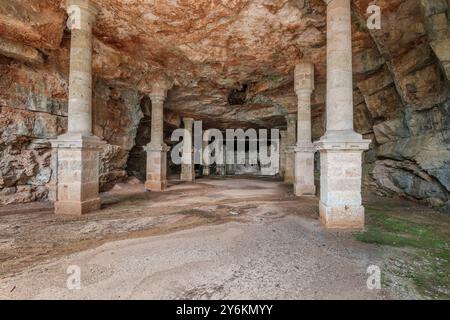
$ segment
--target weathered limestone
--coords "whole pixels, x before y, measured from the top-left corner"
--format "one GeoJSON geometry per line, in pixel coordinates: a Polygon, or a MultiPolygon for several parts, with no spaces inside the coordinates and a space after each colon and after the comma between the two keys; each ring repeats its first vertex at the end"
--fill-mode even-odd
{"type": "Polygon", "coordinates": [[[327,228],[350,229],[362,229],[364,225],[364,209],[361,198],[362,156],[362,152],[368,149],[370,141],[364,139],[353,130],[353,99],[352,66],[351,19],[350,0],[325,0],[327,6],[327,132],[315,145],[320,150],[321,160],[320,220],[327,228]]]}
{"type": "Polygon", "coordinates": [[[280,163],[280,176],[284,178],[285,174],[286,160],[286,145],[287,133],[285,130],[281,130],[283,131],[280,131],[280,158],[279,156],[280,163]]]}
{"type": "Polygon", "coordinates": [[[163,132],[164,118],[163,106],[166,98],[168,87],[162,82],[157,82],[152,87],[152,91],[149,95],[152,102],[151,142],[146,146],[147,158],[147,177],[145,185],[146,189],[152,191],[163,191],[167,185],[167,153],[169,150],[168,146],[164,143],[164,130],[163,132]]]}
{"type": "Polygon", "coordinates": [[[104,142],[92,134],[92,37],[92,26],[96,19],[97,9],[93,2],[89,0],[68,0],[66,4],[67,10],[74,22],[72,26],[70,61],[69,94],[68,121],[68,132],[52,142],[52,146],[57,149],[57,173],[58,177],[57,200],[55,204],[55,214],[73,214],[78,215],[99,209],[101,204],[99,196],[99,153],[104,142]]]}
{"type": "Polygon", "coordinates": [[[182,161],[181,180],[183,181],[195,181],[195,165],[194,161],[193,138],[193,129],[194,119],[190,118],[183,118],[184,125],[185,131],[185,135],[183,141],[183,150],[182,161]]]}
{"type": "Polygon", "coordinates": [[[41,53],[36,49],[32,47],[25,45],[21,43],[14,42],[6,39],[0,38],[0,54],[11,58],[35,64],[43,64],[44,60],[41,53]]]}
{"type": "Polygon", "coordinates": [[[297,144],[295,148],[295,175],[294,192],[296,196],[315,195],[316,191],[314,180],[314,157],[315,149],[312,143],[311,130],[311,95],[314,88],[314,65],[310,63],[305,63],[296,65],[295,72],[295,90],[298,97],[297,144]]]}
{"type": "Polygon", "coordinates": [[[297,119],[295,114],[290,114],[286,116],[287,126],[286,140],[285,155],[285,165],[284,182],[288,184],[294,183],[295,179],[295,150],[294,150],[296,142],[296,123],[297,119]]]}

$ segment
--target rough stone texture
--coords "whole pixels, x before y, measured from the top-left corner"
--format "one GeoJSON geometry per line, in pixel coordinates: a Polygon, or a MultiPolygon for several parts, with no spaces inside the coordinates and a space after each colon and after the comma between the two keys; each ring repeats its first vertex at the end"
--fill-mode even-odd
{"type": "MultiPolygon", "coordinates": [[[[65,75],[48,67],[31,67],[24,64],[0,57],[0,137],[0,204],[6,204],[45,200],[48,198],[49,189],[48,185],[51,180],[54,166],[51,165],[51,147],[49,141],[67,130],[67,80],[65,75]]],[[[109,143],[100,154],[100,191],[109,190],[116,183],[127,177],[126,166],[129,150],[133,147],[138,125],[142,114],[139,107],[141,95],[130,89],[112,88],[103,81],[99,80],[95,82],[93,103],[94,109],[94,133],[109,143]]]]}
{"type": "Polygon", "coordinates": [[[337,229],[359,229],[364,228],[364,207],[362,206],[361,189],[361,178],[362,174],[361,165],[362,160],[361,156],[362,150],[332,150],[324,148],[321,151],[321,164],[320,215],[321,222],[328,228],[337,229]]]}
{"type": "MultiPolygon", "coordinates": [[[[293,71],[296,64],[307,60],[316,66],[316,89],[312,96],[312,132],[314,141],[323,135],[326,121],[324,104],[326,75],[325,47],[326,41],[325,5],[322,0],[296,1],[239,0],[235,1],[182,1],[96,0],[102,9],[94,29],[93,73],[95,77],[94,106],[94,133],[127,152],[134,147],[136,133],[142,114],[138,108],[145,88],[163,71],[174,80],[175,87],[169,92],[165,107],[175,118],[165,119],[166,123],[186,116],[205,121],[205,127],[286,127],[285,114],[296,112],[297,98],[293,89],[293,71]]],[[[360,133],[375,138],[372,149],[365,157],[368,186],[386,194],[399,192],[388,187],[387,179],[407,195],[427,202],[438,203],[434,192],[428,191],[413,195],[404,184],[394,183],[393,178],[379,178],[379,170],[374,172],[374,168],[386,168],[385,160],[396,161],[387,168],[406,181],[410,175],[437,190],[448,196],[450,170],[448,161],[449,49],[449,3],[444,0],[381,0],[376,2],[382,9],[382,30],[367,30],[365,26],[366,10],[370,0],[353,0],[353,61],[355,129],[360,133]],[[415,165],[415,170],[405,170],[403,162],[415,165]]],[[[62,0],[15,1],[0,1],[0,38],[32,48],[43,54],[44,65],[34,65],[0,55],[0,94],[1,122],[16,119],[7,128],[1,127],[0,154],[16,155],[11,161],[19,161],[30,140],[37,138],[47,139],[65,131],[67,110],[67,84],[70,38],[65,31],[66,15],[62,0]],[[18,153],[8,151],[13,144],[18,153]]],[[[22,180],[11,187],[23,186],[26,190],[37,188],[22,180]]],[[[12,193],[14,189],[0,188],[0,192],[12,193]]],[[[13,165],[2,164],[2,172],[13,165]]],[[[31,191],[31,199],[35,199],[36,191],[31,191]]]]}
{"type": "Polygon", "coordinates": [[[89,141],[85,141],[83,137],[83,140],[75,140],[74,142],[59,140],[55,141],[53,146],[57,149],[58,162],[57,167],[58,184],[57,185],[57,200],[55,203],[55,213],[60,214],[75,215],[79,215],[100,209],[101,203],[99,195],[99,154],[98,139],[91,139],[96,141],[93,144],[89,141]]]}

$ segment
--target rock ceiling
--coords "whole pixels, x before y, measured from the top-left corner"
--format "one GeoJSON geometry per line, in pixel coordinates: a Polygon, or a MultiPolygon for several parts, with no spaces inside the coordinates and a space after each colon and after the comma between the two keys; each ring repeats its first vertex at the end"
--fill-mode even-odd
{"type": "MultiPolygon", "coordinates": [[[[314,62],[316,71],[316,91],[313,98],[315,116],[323,112],[326,44],[326,7],[322,0],[95,0],[101,9],[94,31],[94,74],[112,84],[125,87],[136,88],[145,93],[154,79],[162,73],[173,79],[174,84],[165,106],[185,116],[194,116],[214,125],[231,126],[284,126],[284,115],[296,110],[296,99],[293,87],[293,70],[296,63],[303,61],[314,62]]],[[[0,37],[22,43],[40,50],[56,68],[67,75],[70,35],[65,28],[66,15],[63,0],[24,0],[18,1],[0,0],[0,37]]],[[[367,63],[383,59],[379,57],[372,58],[375,45],[372,38],[362,25],[361,20],[370,1],[360,0],[353,3],[354,19],[354,48],[356,77],[359,70],[366,71],[367,63]]],[[[385,10],[393,12],[404,2],[400,0],[388,1],[376,1],[385,10]]],[[[401,45],[409,39],[390,39],[401,45]]]]}

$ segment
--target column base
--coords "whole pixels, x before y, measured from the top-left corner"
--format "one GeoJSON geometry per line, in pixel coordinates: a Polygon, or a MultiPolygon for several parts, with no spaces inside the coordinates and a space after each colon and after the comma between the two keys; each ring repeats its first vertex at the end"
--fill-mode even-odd
{"type": "Polygon", "coordinates": [[[211,173],[210,167],[208,166],[203,166],[202,170],[202,174],[205,176],[209,176],[211,173]]]}
{"type": "Polygon", "coordinates": [[[99,195],[99,152],[106,143],[95,136],[91,135],[85,136],[78,134],[69,133],[61,136],[52,141],[52,147],[56,149],[57,162],[56,169],[57,178],[55,182],[57,184],[55,208],[55,214],[74,215],[80,215],[99,210],[101,206],[101,201],[99,195]]]}
{"type": "Polygon", "coordinates": [[[160,192],[166,189],[167,187],[167,180],[161,181],[153,181],[147,180],[145,183],[145,189],[151,191],[160,192]]]}
{"type": "Polygon", "coordinates": [[[101,198],[96,198],[80,202],[76,201],[58,201],[54,203],[55,209],[55,214],[62,215],[81,215],[95,211],[100,210],[101,206],[101,198]]]}
{"type": "Polygon", "coordinates": [[[333,140],[322,139],[316,143],[316,147],[320,150],[321,160],[321,174],[320,219],[322,224],[331,229],[341,229],[360,230],[364,228],[364,208],[362,205],[361,193],[362,175],[362,153],[369,148],[370,140],[364,140],[357,133],[346,132],[341,136],[332,132],[328,136],[333,136],[333,140]]]}
{"type": "Polygon", "coordinates": [[[162,192],[167,186],[167,173],[167,153],[169,149],[165,144],[161,145],[154,145],[150,144],[146,146],[147,158],[147,179],[145,183],[145,189],[149,191],[162,192]]]}
{"type": "Polygon", "coordinates": [[[194,165],[192,165],[182,164],[181,180],[184,181],[191,182],[195,181],[195,174],[194,165]]]}
{"type": "Polygon", "coordinates": [[[331,229],[359,230],[363,230],[365,223],[365,210],[363,206],[353,206],[333,207],[329,207],[324,204],[321,201],[319,205],[320,221],[326,228],[331,229]]]}
{"type": "Polygon", "coordinates": [[[316,196],[316,186],[314,185],[308,185],[294,184],[294,193],[295,195],[300,197],[303,196],[316,196]]]}

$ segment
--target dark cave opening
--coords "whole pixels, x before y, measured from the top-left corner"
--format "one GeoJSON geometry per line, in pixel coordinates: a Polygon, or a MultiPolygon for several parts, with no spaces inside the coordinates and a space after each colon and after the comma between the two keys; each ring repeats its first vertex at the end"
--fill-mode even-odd
{"type": "Polygon", "coordinates": [[[229,105],[243,105],[245,104],[247,99],[247,94],[248,86],[249,85],[245,84],[240,88],[242,89],[233,89],[228,96],[228,101],[229,105]]]}

